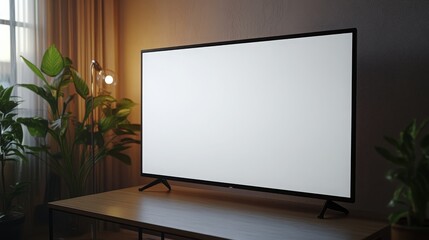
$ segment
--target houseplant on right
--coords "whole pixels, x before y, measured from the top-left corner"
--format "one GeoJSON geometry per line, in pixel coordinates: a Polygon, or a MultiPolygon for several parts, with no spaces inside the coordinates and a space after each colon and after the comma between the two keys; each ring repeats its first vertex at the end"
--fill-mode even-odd
{"type": "Polygon", "coordinates": [[[24,130],[16,118],[16,109],[19,104],[18,100],[12,96],[13,87],[4,88],[4,87],[0,85],[0,233],[1,239],[20,239],[21,232],[21,227],[24,222],[24,215],[15,199],[25,192],[27,183],[19,181],[14,173],[14,164],[27,160],[26,152],[27,148],[23,143],[24,130]]]}
{"type": "Polygon", "coordinates": [[[427,120],[419,124],[414,119],[404,130],[400,132],[399,138],[385,137],[384,139],[392,146],[394,151],[381,147],[376,147],[376,151],[387,160],[393,164],[393,168],[388,171],[386,177],[389,181],[394,181],[399,183],[393,194],[393,199],[389,202],[389,206],[400,209],[390,214],[389,220],[392,225],[392,240],[399,239],[429,239],[429,218],[428,214],[429,200],[429,134],[424,131],[429,122],[427,120]]]}

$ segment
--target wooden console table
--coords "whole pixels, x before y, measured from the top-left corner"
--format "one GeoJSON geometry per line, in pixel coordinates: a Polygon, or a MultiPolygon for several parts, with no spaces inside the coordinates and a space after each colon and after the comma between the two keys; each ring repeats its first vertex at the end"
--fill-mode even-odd
{"type": "Polygon", "coordinates": [[[387,223],[356,218],[352,216],[328,215],[326,219],[320,219],[316,217],[320,209],[309,208],[305,206],[279,200],[259,197],[247,197],[234,195],[224,192],[196,189],[174,186],[172,192],[168,192],[163,188],[158,186],[139,193],[138,187],[128,188],[49,203],[49,215],[50,239],[53,240],[54,210],[121,224],[138,228],[141,236],[141,228],[188,239],[243,239],[247,240],[260,239],[383,239],[387,228],[387,223]]]}

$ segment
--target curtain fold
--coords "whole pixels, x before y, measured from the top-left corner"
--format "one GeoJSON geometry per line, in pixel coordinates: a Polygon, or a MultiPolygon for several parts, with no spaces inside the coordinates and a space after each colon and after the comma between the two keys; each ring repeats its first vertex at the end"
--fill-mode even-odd
{"type": "Polygon", "coordinates": [[[47,19],[48,38],[47,40],[49,44],[55,44],[60,51],[74,61],[74,65],[84,78],[88,80],[90,71],[90,64],[93,59],[100,63],[103,68],[108,69],[117,70],[118,29],[117,30],[118,13],[117,0],[47,0],[47,19]]]}
{"type": "MultiPolygon", "coordinates": [[[[16,64],[16,75],[15,84],[31,83],[33,84],[40,81],[21,59],[20,56],[25,57],[37,65],[40,65],[43,52],[46,47],[46,35],[45,0],[28,1],[26,0],[15,0],[15,18],[16,64]]],[[[37,230],[37,226],[35,224],[38,220],[36,214],[39,205],[43,204],[46,181],[45,177],[47,170],[46,165],[34,158],[30,157],[29,161],[22,164],[16,168],[16,173],[20,181],[30,182],[31,184],[24,202],[24,207],[26,219],[25,228],[25,235],[30,234],[37,230]]],[[[22,101],[18,109],[19,115],[25,117],[36,116],[43,116],[47,114],[43,106],[41,99],[30,91],[21,87],[16,87],[15,91],[22,101]]],[[[28,134],[24,135],[24,144],[34,146],[38,144],[37,139],[35,139],[28,134]]]]}
{"type": "MultiPolygon", "coordinates": [[[[118,74],[118,14],[118,0],[47,0],[47,14],[48,44],[55,44],[64,56],[68,56],[72,61],[77,70],[90,86],[91,77],[90,66],[92,60],[95,60],[105,69],[113,70],[118,74]]],[[[96,179],[96,192],[106,191],[115,188],[114,181],[108,172],[112,172],[116,163],[109,161],[104,161],[97,164],[95,177],[96,179]]],[[[82,119],[84,112],[84,102],[80,101],[72,107],[79,118],[82,119]]],[[[117,85],[106,89],[115,97],[117,85]]],[[[98,83],[94,81],[96,87],[98,83]]]]}

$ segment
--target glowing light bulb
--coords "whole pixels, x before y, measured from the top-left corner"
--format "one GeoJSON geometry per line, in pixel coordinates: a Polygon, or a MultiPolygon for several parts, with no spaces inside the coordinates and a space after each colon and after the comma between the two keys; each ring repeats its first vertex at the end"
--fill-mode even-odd
{"type": "Polygon", "coordinates": [[[114,80],[113,76],[109,75],[105,76],[104,80],[106,84],[110,85],[111,84],[115,81],[114,80]]]}
{"type": "Polygon", "coordinates": [[[115,85],[117,80],[116,74],[112,71],[110,70],[102,70],[98,73],[97,80],[103,85],[115,85]]]}

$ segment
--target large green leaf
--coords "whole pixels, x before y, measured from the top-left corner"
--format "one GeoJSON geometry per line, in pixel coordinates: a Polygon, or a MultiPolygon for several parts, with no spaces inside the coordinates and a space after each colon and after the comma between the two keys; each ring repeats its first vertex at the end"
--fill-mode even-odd
{"type": "Polygon", "coordinates": [[[47,85],[49,85],[49,84],[43,74],[40,69],[35,66],[35,65],[25,58],[26,57],[21,56],[21,57],[28,67],[47,85]]]}
{"type": "Polygon", "coordinates": [[[376,151],[387,160],[393,163],[399,164],[403,164],[397,157],[390,153],[391,152],[386,149],[381,147],[375,147],[376,151]]]}
{"type": "Polygon", "coordinates": [[[18,103],[13,101],[9,101],[7,102],[1,102],[0,104],[1,104],[0,108],[0,112],[4,114],[11,114],[12,110],[13,112],[16,106],[17,108],[18,104],[18,103]]]}
{"type": "Polygon", "coordinates": [[[102,132],[106,132],[111,129],[115,128],[119,122],[118,123],[118,118],[117,118],[114,116],[108,116],[103,118],[99,120],[100,131],[102,132]]]}
{"type": "Polygon", "coordinates": [[[124,98],[117,101],[116,108],[114,109],[110,112],[105,111],[106,115],[111,114],[113,114],[117,116],[125,119],[131,112],[132,107],[136,106],[135,105],[135,104],[132,100],[127,98],[124,98]]]}
{"type": "Polygon", "coordinates": [[[42,59],[42,63],[41,68],[42,72],[51,77],[54,77],[61,73],[64,67],[64,60],[61,54],[55,46],[56,45],[51,45],[46,51],[42,59]]]}
{"type": "Polygon", "coordinates": [[[13,87],[3,88],[2,84],[1,86],[0,84],[0,101],[3,102],[10,101],[11,94],[13,89],[13,87]]]}
{"type": "Polygon", "coordinates": [[[116,112],[116,116],[121,118],[125,118],[131,113],[131,109],[120,109],[120,110],[116,112]]]}
{"type": "Polygon", "coordinates": [[[22,143],[24,138],[24,135],[22,127],[20,123],[16,121],[16,122],[14,121],[11,125],[11,132],[13,132],[14,137],[20,142],[18,143],[22,143]]]}
{"type": "Polygon", "coordinates": [[[103,105],[117,101],[112,96],[108,95],[98,95],[100,96],[93,97],[89,96],[86,98],[85,105],[85,113],[83,121],[89,120],[88,119],[89,117],[93,110],[94,110],[103,105]]]}
{"type": "Polygon", "coordinates": [[[72,70],[73,81],[76,91],[81,97],[85,99],[88,95],[89,93],[89,89],[86,83],[79,75],[76,71],[72,70]]]}
{"type": "Polygon", "coordinates": [[[72,60],[70,58],[66,57],[64,57],[64,66],[67,67],[71,67],[72,65],[72,60]]]}
{"type": "Polygon", "coordinates": [[[41,118],[36,117],[32,118],[18,118],[17,121],[26,126],[31,136],[36,137],[46,137],[48,130],[49,126],[48,125],[48,120],[41,118]]]}
{"type": "Polygon", "coordinates": [[[141,130],[141,125],[139,124],[119,123],[121,124],[118,124],[117,128],[114,129],[115,134],[119,136],[122,135],[136,135],[136,132],[140,132],[141,130]]]}
{"type": "Polygon", "coordinates": [[[391,137],[385,136],[384,139],[390,144],[396,148],[398,148],[400,145],[400,143],[395,139],[391,137]]]}
{"type": "Polygon", "coordinates": [[[408,211],[404,210],[396,212],[395,212],[391,214],[390,214],[388,218],[390,223],[396,223],[403,218],[409,217],[408,216],[408,211]]]}
{"type": "Polygon", "coordinates": [[[9,158],[5,159],[3,160],[5,160],[17,162],[22,161],[27,161],[27,154],[26,156],[23,152],[23,145],[19,144],[14,144],[13,146],[17,148],[11,149],[10,150],[6,156],[7,157],[9,158]]]}
{"type": "Polygon", "coordinates": [[[118,101],[117,108],[120,109],[125,109],[123,108],[129,109],[135,106],[136,105],[132,100],[127,98],[123,98],[118,101]]]}
{"type": "Polygon", "coordinates": [[[10,112],[14,111],[15,107],[18,106],[19,103],[18,102],[11,99],[11,95],[12,93],[13,87],[3,88],[2,86],[0,93],[0,112],[5,115],[10,113],[10,112]]]}
{"type": "Polygon", "coordinates": [[[114,151],[110,151],[112,152],[109,152],[109,155],[115,158],[128,165],[131,165],[131,158],[127,155],[123,153],[114,151]]]}
{"type": "Polygon", "coordinates": [[[50,90],[48,90],[42,87],[40,87],[34,84],[19,84],[19,86],[24,87],[28,89],[44,99],[49,105],[52,112],[52,114],[56,114],[58,109],[57,104],[58,104],[57,100],[50,90]]]}
{"type": "Polygon", "coordinates": [[[131,138],[122,138],[120,141],[121,144],[140,144],[141,142],[142,141],[131,138]]]}
{"type": "Polygon", "coordinates": [[[55,77],[54,77],[52,82],[50,86],[51,86],[51,88],[58,92],[58,95],[63,95],[62,89],[66,87],[72,82],[72,77],[69,68],[64,68],[63,72],[55,77]]]}

